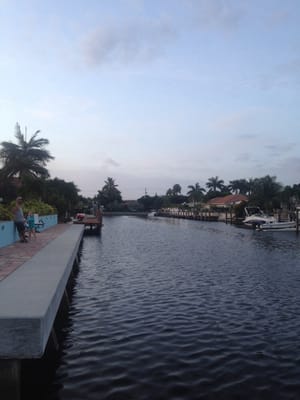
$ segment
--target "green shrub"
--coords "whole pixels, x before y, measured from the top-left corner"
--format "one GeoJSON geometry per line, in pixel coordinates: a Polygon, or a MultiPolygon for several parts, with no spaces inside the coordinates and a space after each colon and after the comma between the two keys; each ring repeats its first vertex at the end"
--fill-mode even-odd
{"type": "MultiPolygon", "coordinates": [[[[36,200],[29,200],[24,202],[22,206],[23,212],[25,216],[30,211],[37,214],[42,215],[50,215],[55,214],[57,213],[55,208],[46,203],[36,200]]],[[[12,220],[13,219],[13,215],[12,210],[15,206],[15,201],[12,201],[9,206],[5,207],[3,207],[6,212],[3,216],[5,216],[7,221],[8,220],[12,220]]],[[[1,212],[1,208],[0,211],[0,218],[1,220],[1,212]]]]}
{"type": "Polygon", "coordinates": [[[55,208],[46,203],[36,200],[29,200],[24,202],[23,209],[24,214],[26,214],[30,211],[34,213],[36,213],[40,215],[47,215],[56,214],[56,212],[55,208]]]}
{"type": "Polygon", "coordinates": [[[0,204],[0,220],[3,221],[9,221],[13,219],[13,215],[11,209],[8,207],[0,204]]]}

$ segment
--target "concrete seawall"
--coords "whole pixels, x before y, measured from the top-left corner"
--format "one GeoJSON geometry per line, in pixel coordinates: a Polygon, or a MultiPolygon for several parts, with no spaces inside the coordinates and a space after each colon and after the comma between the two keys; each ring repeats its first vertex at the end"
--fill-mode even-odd
{"type": "MultiPolygon", "coordinates": [[[[13,221],[0,221],[0,248],[2,248],[11,244],[19,240],[19,236],[14,223],[13,221]]],[[[39,220],[40,224],[38,227],[38,231],[41,232],[53,226],[54,226],[58,223],[58,219],[57,215],[47,215],[43,216],[39,216],[39,220]]]]}
{"type": "Polygon", "coordinates": [[[18,388],[20,364],[21,359],[32,359],[42,357],[49,339],[55,318],[65,293],[67,284],[77,257],[84,230],[83,226],[77,225],[70,225],[66,230],[41,249],[15,271],[0,282],[0,393],[4,390],[13,391],[8,398],[19,399],[18,388]]]}

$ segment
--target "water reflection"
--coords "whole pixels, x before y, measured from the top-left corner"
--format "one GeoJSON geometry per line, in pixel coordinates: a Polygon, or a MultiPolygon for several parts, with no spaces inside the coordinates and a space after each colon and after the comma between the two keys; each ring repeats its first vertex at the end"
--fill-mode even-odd
{"type": "Polygon", "coordinates": [[[104,218],[104,227],[101,239],[92,236],[84,239],[83,252],[73,301],[69,315],[68,333],[64,345],[62,356],[50,389],[45,394],[45,399],[69,400],[84,399],[185,399],[295,399],[300,392],[300,384],[297,379],[300,372],[299,355],[300,301],[299,237],[288,232],[284,233],[256,232],[218,223],[151,218],[147,220],[129,217],[104,218]]]}

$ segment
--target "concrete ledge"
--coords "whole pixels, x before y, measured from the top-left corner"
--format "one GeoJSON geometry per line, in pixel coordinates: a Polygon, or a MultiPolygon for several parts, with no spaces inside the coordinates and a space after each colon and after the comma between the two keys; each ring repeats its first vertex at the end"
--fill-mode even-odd
{"type": "MultiPolygon", "coordinates": [[[[10,245],[19,240],[19,235],[15,227],[15,225],[13,221],[0,221],[0,248],[10,245]]],[[[52,226],[57,225],[58,221],[58,219],[57,215],[46,215],[42,216],[39,216],[39,219],[42,223],[38,230],[40,232],[52,227],[52,226]]]]}
{"type": "Polygon", "coordinates": [[[0,282],[0,359],[26,359],[42,357],[62,298],[77,255],[84,230],[83,226],[77,225],[71,225],[68,229],[42,249],[20,267],[16,271],[0,282]]]}

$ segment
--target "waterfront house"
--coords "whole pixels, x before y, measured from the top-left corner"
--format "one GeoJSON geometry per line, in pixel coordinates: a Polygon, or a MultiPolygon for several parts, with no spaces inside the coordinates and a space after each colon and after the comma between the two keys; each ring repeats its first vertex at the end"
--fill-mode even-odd
{"type": "Polygon", "coordinates": [[[237,205],[241,203],[242,202],[248,202],[248,198],[246,195],[240,194],[233,194],[222,197],[216,197],[212,199],[209,200],[206,204],[209,208],[228,209],[237,205]]]}
{"type": "Polygon", "coordinates": [[[218,197],[211,199],[207,202],[205,207],[212,211],[217,212],[218,214],[218,220],[221,221],[227,221],[228,219],[232,220],[233,217],[234,219],[233,211],[234,207],[242,203],[247,203],[249,198],[245,195],[241,194],[232,194],[222,197],[218,197]]]}

